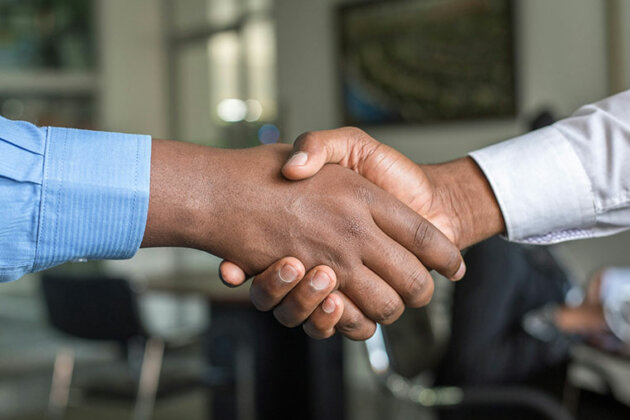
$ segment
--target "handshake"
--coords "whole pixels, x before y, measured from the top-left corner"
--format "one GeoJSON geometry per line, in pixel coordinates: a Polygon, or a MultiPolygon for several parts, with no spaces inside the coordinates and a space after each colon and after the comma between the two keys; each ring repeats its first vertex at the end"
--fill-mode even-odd
{"type": "Polygon", "coordinates": [[[302,324],[306,333],[315,338],[327,338],[337,331],[353,339],[367,339],[375,332],[375,323],[387,324],[395,321],[407,307],[420,307],[430,302],[434,287],[429,271],[433,269],[451,280],[460,280],[466,272],[460,249],[505,230],[503,218],[487,180],[472,159],[465,158],[438,165],[419,165],[355,127],[302,134],[292,147],[278,144],[239,150],[224,150],[154,139],[152,149],[151,191],[144,247],[171,245],[201,249],[225,259],[220,268],[224,283],[237,287],[252,275],[251,298],[257,309],[272,310],[279,322],[290,327],[302,324]]]}

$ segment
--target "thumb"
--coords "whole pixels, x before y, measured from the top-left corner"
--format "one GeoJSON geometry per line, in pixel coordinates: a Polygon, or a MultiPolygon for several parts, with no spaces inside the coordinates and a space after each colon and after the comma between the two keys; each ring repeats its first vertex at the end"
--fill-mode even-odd
{"type": "Polygon", "coordinates": [[[292,155],[282,168],[283,175],[289,180],[299,180],[308,178],[314,175],[327,163],[334,163],[349,167],[350,158],[355,150],[361,150],[365,148],[368,136],[360,129],[349,127],[305,133],[298,137],[294,144],[292,155]]]}

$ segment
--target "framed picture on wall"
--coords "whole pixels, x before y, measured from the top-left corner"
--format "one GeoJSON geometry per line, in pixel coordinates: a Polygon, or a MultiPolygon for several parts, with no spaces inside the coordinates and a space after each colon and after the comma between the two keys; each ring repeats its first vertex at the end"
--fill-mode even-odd
{"type": "Polygon", "coordinates": [[[511,0],[380,0],[342,5],[338,10],[340,81],[345,123],[353,125],[414,124],[449,122],[464,120],[514,117],[516,113],[516,88],[514,54],[514,23],[511,0]]]}

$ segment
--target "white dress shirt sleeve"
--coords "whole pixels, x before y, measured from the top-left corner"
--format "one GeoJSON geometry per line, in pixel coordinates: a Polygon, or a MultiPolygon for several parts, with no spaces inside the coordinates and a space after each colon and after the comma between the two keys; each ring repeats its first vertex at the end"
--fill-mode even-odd
{"type": "Polygon", "coordinates": [[[485,174],[494,192],[504,217],[508,239],[521,242],[544,244],[560,242],[568,240],[609,235],[630,228],[630,90],[596,103],[582,107],[573,115],[550,126],[474,152],[470,154],[485,174]]]}

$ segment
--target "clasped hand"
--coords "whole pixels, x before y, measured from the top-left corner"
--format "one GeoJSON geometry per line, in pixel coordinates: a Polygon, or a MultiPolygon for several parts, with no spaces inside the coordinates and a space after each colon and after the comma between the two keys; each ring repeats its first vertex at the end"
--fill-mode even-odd
{"type": "MultiPolygon", "coordinates": [[[[376,141],[360,130],[353,128],[303,134],[296,142],[293,153],[281,172],[291,183],[280,179],[280,166],[289,158],[290,150],[282,145],[252,149],[258,159],[266,155],[266,171],[255,176],[277,178],[276,183],[258,197],[265,201],[285,200],[280,214],[264,214],[265,202],[258,202],[256,207],[261,216],[248,232],[252,248],[244,253],[234,250],[220,268],[223,281],[234,286],[244,283],[247,273],[255,275],[250,292],[254,306],[263,311],[273,310],[278,321],[290,328],[302,324],[306,332],[314,338],[327,338],[337,331],[353,339],[367,339],[374,333],[376,323],[388,324],[396,320],[407,306],[419,308],[430,301],[435,286],[427,268],[433,268],[448,278],[458,280],[463,276],[465,269],[459,250],[466,240],[458,236],[457,220],[446,213],[448,201],[439,194],[426,171],[396,151],[376,141]],[[279,190],[289,193],[290,201],[279,195],[279,190]],[[237,258],[242,254],[253,256],[249,261],[237,258]],[[273,226],[276,220],[282,220],[284,228],[273,226]],[[285,243],[281,250],[272,244],[285,243]]],[[[252,211],[244,204],[241,217],[248,218],[252,211]]]]}

